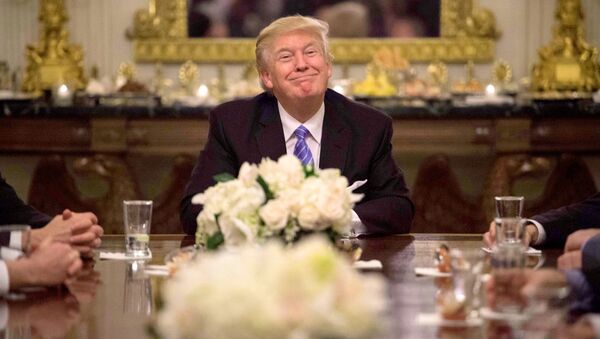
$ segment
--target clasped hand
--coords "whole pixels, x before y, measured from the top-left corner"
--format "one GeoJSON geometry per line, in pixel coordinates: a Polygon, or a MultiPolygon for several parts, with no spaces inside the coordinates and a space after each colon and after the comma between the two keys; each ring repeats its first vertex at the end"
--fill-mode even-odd
{"type": "Polygon", "coordinates": [[[103,229],[98,223],[98,218],[91,212],[78,213],[65,209],[62,214],[55,216],[44,228],[32,230],[30,247],[25,250],[29,253],[37,248],[44,238],[50,237],[54,241],[65,243],[70,245],[75,249],[83,256],[90,256],[93,250],[101,245],[101,237],[103,234],[103,229]]]}

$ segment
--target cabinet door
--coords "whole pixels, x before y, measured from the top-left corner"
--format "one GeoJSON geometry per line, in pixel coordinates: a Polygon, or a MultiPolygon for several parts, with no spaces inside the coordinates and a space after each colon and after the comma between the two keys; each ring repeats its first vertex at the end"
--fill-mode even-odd
{"type": "Polygon", "coordinates": [[[91,133],[88,119],[55,119],[33,118],[2,118],[0,121],[0,150],[5,151],[46,152],[79,152],[88,150],[91,143],[91,133]]]}
{"type": "Polygon", "coordinates": [[[154,119],[138,119],[129,121],[127,129],[127,142],[129,151],[155,154],[173,154],[184,153],[197,155],[203,148],[207,140],[208,134],[209,124],[208,120],[202,119],[154,119]]]}

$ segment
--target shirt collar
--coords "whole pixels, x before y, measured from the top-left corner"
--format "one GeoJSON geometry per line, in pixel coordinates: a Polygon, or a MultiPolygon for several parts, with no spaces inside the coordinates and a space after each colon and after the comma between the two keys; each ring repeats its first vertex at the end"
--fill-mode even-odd
{"type": "Polygon", "coordinates": [[[319,145],[321,144],[322,130],[323,125],[325,108],[323,103],[314,115],[310,119],[303,123],[301,123],[298,121],[287,112],[278,101],[278,106],[280,118],[282,123],[285,141],[289,141],[292,136],[294,132],[300,125],[304,125],[308,130],[310,134],[319,145]]]}

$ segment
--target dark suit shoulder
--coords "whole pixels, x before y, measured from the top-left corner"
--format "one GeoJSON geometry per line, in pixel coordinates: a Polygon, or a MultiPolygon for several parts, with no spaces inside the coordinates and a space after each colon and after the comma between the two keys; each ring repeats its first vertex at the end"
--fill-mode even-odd
{"type": "Polygon", "coordinates": [[[223,103],[215,107],[211,112],[211,120],[214,119],[233,122],[239,122],[253,120],[256,115],[259,111],[258,108],[268,104],[274,102],[275,98],[271,95],[265,92],[264,92],[254,97],[243,98],[230,101],[223,103]]]}
{"type": "Polygon", "coordinates": [[[360,121],[361,125],[366,127],[379,126],[391,123],[392,120],[390,116],[379,110],[373,107],[360,102],[355,101],[344,96],[330,89],[326,93],[326,101],[334,106],[338,112],[341,112],[344,117],[352,121],[360,121]]]}

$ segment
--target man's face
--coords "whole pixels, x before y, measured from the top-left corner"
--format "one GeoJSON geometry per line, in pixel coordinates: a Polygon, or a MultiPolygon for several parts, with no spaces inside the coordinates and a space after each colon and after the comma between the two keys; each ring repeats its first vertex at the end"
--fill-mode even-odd
{"type": "Polygon", "coordinates": [[[331,76],[332,72],[331,64],[327,61],[321,44],[316,36],[310,33],[302,31],[294,31],[277,37],[265,55],[267,67],[261,74],[261,78],[266,88],[271,89],[279,101],[294,101],[301,99],[323,96],[327,88],[328,80],[331,76]]]}

